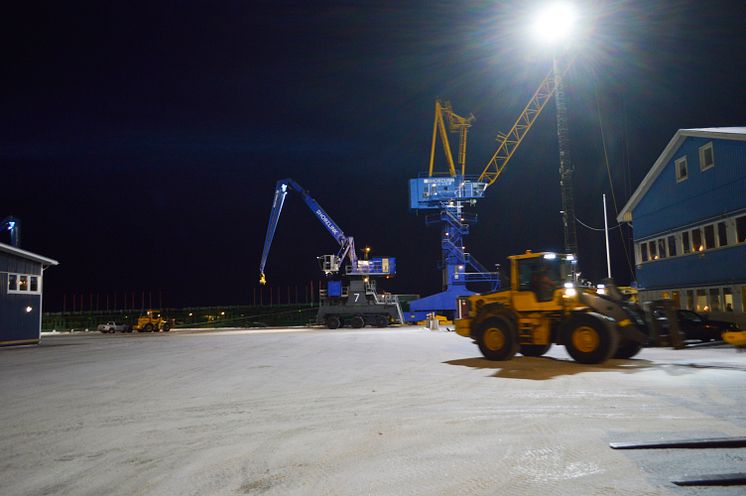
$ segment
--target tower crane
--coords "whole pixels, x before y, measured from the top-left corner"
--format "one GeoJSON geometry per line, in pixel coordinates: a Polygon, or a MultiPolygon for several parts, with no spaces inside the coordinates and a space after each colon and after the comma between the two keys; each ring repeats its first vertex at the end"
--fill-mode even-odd
{"type": "Polygon", "coordinates": [[[316,322],[333,329],[347,324],[357,328],[369,325],[384,327],[390,323],[404,322],[398,298],[394,295],[377,293],[374,277],[393,276],[396,272],[396,259],[392,257],[378,257],[359,259],[355,250],[354,237],[346,235],[314,198],[293,179],[287,178],[277,181],[259,268],[261,284],[266,284],[265,268],[275,233],[287,194],[291,189],[300,194],[307,206],[338,244],[339,248],[337,253],[318,257],[321,268],[325,275],[330,278],[326,283],[326,288],[320,288],[320,304],[316,322]],[[342,275],[347,279],[347,286],[339,279],[342,275]],[[349,261],[348,265],[342,266],[345,260],[349,261]]]}
{"type": "Polygon", "coordinates": [[[428,211],[439,210],[438,214],[426,216],[426,225],[440,224],[441,228],[441,250],[442,292],[410,302],[410,310],[406,315],[406,321],[411,322],[425,319],[428,314],[437,313],[453,316],[456,306],[456,297],[475,294],[467,288],[467,283],[478,282],[490,284],[493,290],[499,288],[500,278],[499,273],[489,271],[465,250],[464,238],[469,232],[469,226],[477,222],[476,214],[466,212],[464,208],[474,204],[484,196],[486,189],[493,184],[502,173],[531,128],[556,91],[561,78],[572,65],[570,61],[561,72],[554,68],[543,80],[508,132],[497,134],[497,148],[479,176],[466,175],[466,153],[467,133],[475,117],[465,118],[454,113],[449,102],[436,101],[433,132],[428,175],[409,180],[410,209],[428,211]],[[435,151],[439,137],[448,167],[447,175],[435,171],[435,151]],[[445,123],[449,122],[449,132],[459,134],[459,172],[453,159],[445,123]]]}

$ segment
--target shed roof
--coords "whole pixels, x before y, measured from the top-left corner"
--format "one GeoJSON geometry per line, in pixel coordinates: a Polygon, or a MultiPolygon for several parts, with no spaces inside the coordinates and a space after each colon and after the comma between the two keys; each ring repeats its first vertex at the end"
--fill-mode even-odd
{"type": "Polygon", "coordinates": [[[687,137],[696,137],[718,139],[746,141],[746,127],[720,127],[718,128],[705,128],[679,129],[669,142],[648,173],[617,216],[617,222],[626,222],[631,221],[631,212],[650,188],[667,164],[673,155],[678,149],[687,137]]]}
{"type": "Polygon", "coordinates": [[[58,265],[58,261],[24,250],[17,248],[13,246],[2,243],[0,243],[0,252],[3,252],[40,263],[45,266],[49,266],[58,265]]]}

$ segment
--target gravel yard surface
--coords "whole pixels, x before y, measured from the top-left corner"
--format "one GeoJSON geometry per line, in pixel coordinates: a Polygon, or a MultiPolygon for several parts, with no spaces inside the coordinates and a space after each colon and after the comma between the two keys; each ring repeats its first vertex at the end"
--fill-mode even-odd
{"type": "Polygon", "coordinates": [[[626,451],[609,449],[608,442],[746,436],[746,354],[724,346],[680,350],[646,349],[633,360],[612,360],[596,367],[575,363],[556,345],[545,358],[518,357],[508,362],[484,361],[474,343],[453,333],[406,327],[362,330],[288,329],[171,332],[167,334],[80,334],[43,336],[41,346],[0,349],[0,495],[538,495],[664,495],[743,496],[746,486],[685,488],[670,483],[683,475],[746,472],[746,448],[626,451]]]}

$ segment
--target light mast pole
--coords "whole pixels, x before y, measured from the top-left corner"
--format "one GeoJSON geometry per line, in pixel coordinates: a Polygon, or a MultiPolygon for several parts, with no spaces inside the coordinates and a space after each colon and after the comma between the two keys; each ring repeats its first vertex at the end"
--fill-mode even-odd
{"type": "Polygon", "coordinates": [[[567,113],[562,76],[559,66],[558,57],[556,52],[553,57],[553,67],[555,82],[555,97],[557,128],[557,133],[559,149],[560,166],[559,170],[561,191],[562,213],[565,252],[577,254],[577,244],[576,221],[573,179],[574,169],[570,155],[567,119],[567,113]]]}

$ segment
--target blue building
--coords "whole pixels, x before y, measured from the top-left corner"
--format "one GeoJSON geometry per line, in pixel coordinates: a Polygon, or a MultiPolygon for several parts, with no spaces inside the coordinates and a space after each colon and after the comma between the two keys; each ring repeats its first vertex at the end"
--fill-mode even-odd
{"type": "Polygon", "coordinates": [[[7,244],[0,243],[0,345],[34,344],[39,342],[41,334],[43,272],[48,266],[58,265],[57,261],[35,254],[7,244]]]}
{"type": "Polygon", "coordinates": [[[616,219],[633,225],[637,283],[641,301],[672,299],[681,308],[704,312],[746,312],[746,127],[731,128],[684,129],[677,131],[616,219]]]}

